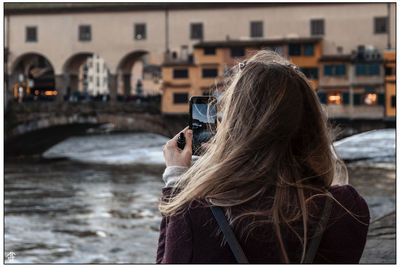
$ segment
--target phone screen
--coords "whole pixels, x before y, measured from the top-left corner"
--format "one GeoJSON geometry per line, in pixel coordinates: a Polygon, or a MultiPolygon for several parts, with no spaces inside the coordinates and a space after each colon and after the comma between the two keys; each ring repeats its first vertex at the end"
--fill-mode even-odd
{"type": "Polygon", "coordinates": [[[193,155],[200,155],[202,151],[201,145],[209,141],[214,134],[217,126],[216,109],[215,98],[206,97],[199,100],[193,99],[191,102],[191,128],[193,131],[193,146],[192,144],[193,155]]]}

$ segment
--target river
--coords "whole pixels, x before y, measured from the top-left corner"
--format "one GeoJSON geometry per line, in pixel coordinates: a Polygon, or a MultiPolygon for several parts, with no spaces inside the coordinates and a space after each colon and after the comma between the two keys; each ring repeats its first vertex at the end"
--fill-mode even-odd
{"type": "Polygon", "coordinates": [[[5,253],[15,252],[14,263],[155,263],[159,226],[161,217],[157,209],[158,201],[161,195],[163,164],[161,146],[167,138],[149,134],[127,134],[80,137],[75,137],[58,144],[46,153],[47,160],[32,159],[5,162],[5,253]],[[67,156],[68,152],[68,159],[54,159],[67,156]],[[153,159],[149,160],[149,156],[153,155],[153,159]]]}
{"type": "MultiPolygon", "coordinates": [[[[39,263],[44,264],[63,263],[155,263],[160,217],[157,206],[163,184],[161,178],[164,167],[162,152],[162,146],[169,139],[155,134],[110,134],[72,137],[54,146],[44,153],[42,158],[11,160],[5,161],[5,256],[11,252],[15,253],[13,263],[39,263]]],[[[352,161],[362,159],[363,164],[387,166],[395,163],[395,129],[386,129],[367,133],[341,140],[334,145],[342,158],[352,161]]],[[[371,212],[371,217],[376,218],[395,209],[394,196],[380,197],[365,195],[371,212]]],[[[356,185],[359,178],[354,177],[353,181],[356,185]]]]}

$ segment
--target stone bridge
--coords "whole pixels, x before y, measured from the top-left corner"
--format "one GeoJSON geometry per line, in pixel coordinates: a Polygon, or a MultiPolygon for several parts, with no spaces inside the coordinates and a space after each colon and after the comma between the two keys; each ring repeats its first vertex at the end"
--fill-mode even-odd
{"type": "Polygon", "coordinates": [[[62,103],[52,102],[32,102],[30,103],[9,103],[5,113],[5,146],[6,154],[10,155],[29,154],[37,154],[58,142],[72,135],[77,135],[91,133],[115,131],[118,132],[149,132],[171,137],[176,133],[187,125],[187,118],[183,117],[167,117],[160,114],[160,103],[144,103],[140,104],[128,102],[119,102],[115,103],[105,102],[86,102],[74,103],[66,102],[62,103]]]}

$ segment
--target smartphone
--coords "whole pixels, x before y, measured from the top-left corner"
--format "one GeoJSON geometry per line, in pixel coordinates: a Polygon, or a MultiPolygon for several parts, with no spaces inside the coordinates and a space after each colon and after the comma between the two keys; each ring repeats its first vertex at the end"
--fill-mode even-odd
{"type": "Polygon", "coordinates": [[[192,129],[193,133],[192,150],[192,154],[197,156],[201,155],[203,151],[202,144],[208,142],[215,133],[217,125],[217,101],[215,97],[211,96],[194,96],[190,98],[189,129],[192,129]]]}

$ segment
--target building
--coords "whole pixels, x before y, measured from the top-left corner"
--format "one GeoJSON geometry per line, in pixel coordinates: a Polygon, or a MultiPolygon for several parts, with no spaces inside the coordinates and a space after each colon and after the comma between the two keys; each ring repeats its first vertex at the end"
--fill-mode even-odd
{"type": "MultiPolygon", "coordinates": [[[[194,95],[207,95],[214,89],[225,89],[219,85],[223,84],[224,74],[235,64],[249,57],[256,51],[262,49],[268,49],[276,51],[299,67],[309,80],[313,87],[317,90],[320,101],[324,105],[329,118],[336,119],[382,119],[388,116],[384,114],[385,106],[385,90],[387,99],[391,95],[391,99],[395,99],[394,54],[386,54],[386,67],[391,76],[386,76],[386,86],[385,88],[384,63],[382,54],[376,49],[372,47],[359,46],[349,54],[323,55],[323,38],[308,37],[310,38],[299,38],[268,40],[212,42],[202,42],[194,46],[194,58],[179,58],[167,61],[163,66],[163,74],[164,82],[163,87],[162,112],[167,115],[188,113],[188,99],[194,95]]],[[[393,117],[395,113],[392,108],[385,111],[393,117]]]]}
{"type": "Polygon", "coordinates": [[[322,39],[317,37],[310,37],[308,38],[299,38],[263,40],[241,41],[202,42],[195,45],[194,48],[193,58],[179,57],[181,58],[167,60],[163,65],[162,70],[163,84],[162,113],[171,115],[186,113],[189,111],[188,104],[188,99],[194,95],[207,95],[216,88],[220,87],[224,80],[225,76],[234,65],[249,57],[257,51],[261,49],[270,49],[288,58],[303,70],[314,87],[318,87],[318,61],[322,53],[322,39]]]}
{"type": "Polygon", "coordinates": [[[324,56],[320,58],[320,73],[318,93],[322,104],[326,104],[326,109],[329,117],[337,119],[382,119],[384,115],[384,75],[382,54],[376,49],[360,46],[350,54],[346,55],[324,56]]]}
{"type": "Polygon", "coordinates": [[[384,58],[385,74],[385,119],[391,120],[395,120],[396,112],[396,54],[394,50],[384,51],[383,58],[384,58]]]}
{"type": "Polygon", "coordinates": [[[108,89],[108,69],[103,59],[97,55],[93,55],[87,59],[85,63],[80,67],[79,72],[79,87],[78,91],[85,92],[91,97],[105,96],[109,94],[108,89]]]}
{"type": "MultiPolygon", "coordinates": [[[[135,92],[136,80],[132,70],[139,61],[144,62],[143,70],[158,70],[154,66],[160,66],[166,58],[180,58],[183,51],[189,57],[194,57],[194,45],[200,42],[235,40],[242,41],[267,40],[279,40],[295,38],[322,38],[322,55],[350,54],[353,49],[359,45],[371,45],[380,51],[395,47],[395,3],[5,3],[5,22],[4,27],[5,47],[6,97],[12,98],[14,85],[18,80],[19,74],[23,74],[26,82],[27,74],[16,67],[32,58],[43,56],[51,66],[58,101],[64,101],[64,97],[79,89],[79,70],[89,57],[97,55],[103,59],[109,69],[108,82],[111,101],[117,101],[119,95],[128,97],[135,92]]],[[[143,88],[154,85],[153,91],[159,90],[159,75],[153,72],[148,75],[143,72],[143,88]],[[145,83],[146,77],[153,79],[145,83]]]]}

